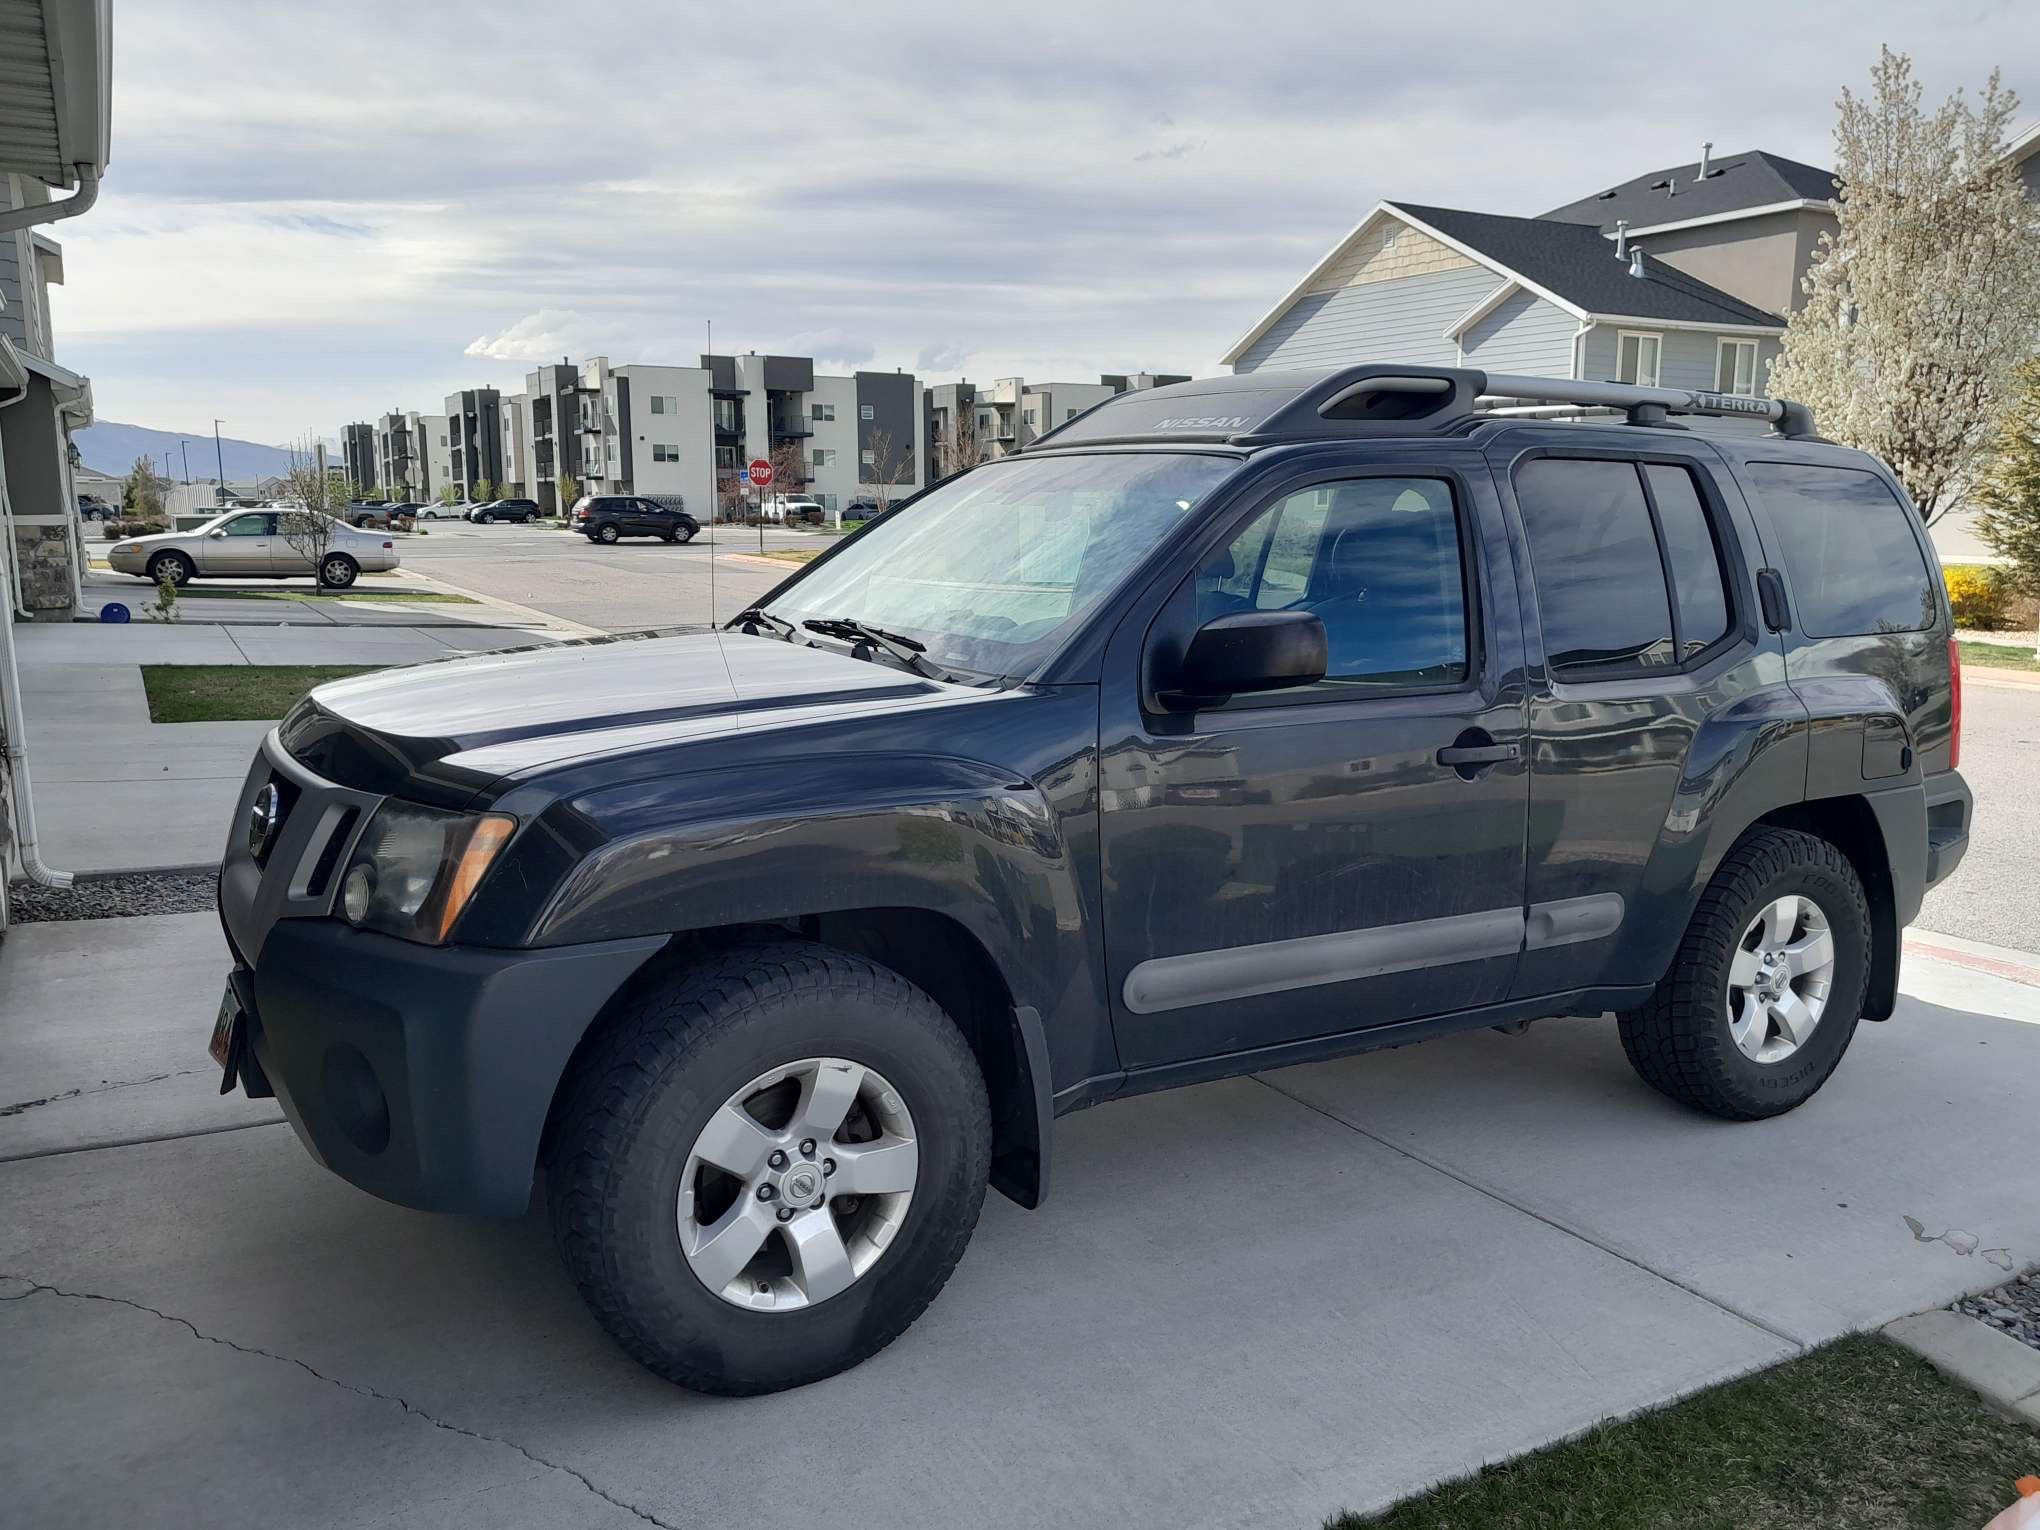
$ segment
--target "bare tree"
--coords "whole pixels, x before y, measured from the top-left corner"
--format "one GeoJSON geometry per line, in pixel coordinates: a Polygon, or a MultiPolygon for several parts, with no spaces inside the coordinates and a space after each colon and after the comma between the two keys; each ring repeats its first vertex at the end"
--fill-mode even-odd
{"type": "Polygon", "coordinates": [[[768,460],[772,471],[771,493],[776,494],[793,494],[804,490],[808,482],[808,466],[804,448],[795,441],[786,441],[772,449],[768,460]]]}
{"type": "Polygon", "coordinates": [[[718,478],[716,488],[716,500],[719,512],[717,519],[727,521],[739,519],[745,514],[748,503],[748,492],[742,480],[732,472],[718,478]]]}
{"type": "Polygon", "coordinates": [[[1928,117],[1908,57],[1885,48],[1874,70],[1868,98],[1842,92],[1836,129],[1837,231],[1824,237],[1803,286],[1808,301],[1788,319],[1783,354],[1770,373],[1770,391],[1809,404],[1824,433],[1888,460],[1929,523],[1947,512],[1978,470],[2018,393],[2018,373],[2040,328],[2040,209],[2028,201],[2005,148],[2019,102],[1994,71],[1974,105],[1958,91],[1928,117]]]}
{"type": "Polygon", "coordinates": [[[865,439],[870,443],[860,449],[858,479],[880,515],[889,510],[902,487],[910,486],[913,480],[911,443],[903,449],[889,430],[876,429],[865,439]],[[866,453],[870,455],[870,462],[863,460],[866,453]]]}
{"type": "Polygon", "coordinates": [[[290,466],[283,476],[280,496],[290,506],[279,513],[278,529],[286,544],[312,566],[316,589],[322,592],[329,586],[329,554],[341,523],[338,517],[348,501],[359,497],[359,489],[341,473],[321,468],[312,450],[299,444],[290,450],[290,466]]]}
{"type": "Polygon", "coordinates": [[[986,459],[983,444],[977,433],[974,410],[960,406],[951,410],[949,429],[938,433],[936,440],[936,462],[939,477],[947,477],[978,465],[986,459]]]}

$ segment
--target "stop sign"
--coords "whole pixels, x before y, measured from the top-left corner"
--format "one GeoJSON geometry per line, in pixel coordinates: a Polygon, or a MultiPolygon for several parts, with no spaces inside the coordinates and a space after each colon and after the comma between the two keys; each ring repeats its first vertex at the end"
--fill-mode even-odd
{"type": "Polygon", "coordinates": [[[758,488],[769,487],[773,479],[773,471],[770,462],[765,459],[754,459],[748,465],[749,481],[758,488]]]}

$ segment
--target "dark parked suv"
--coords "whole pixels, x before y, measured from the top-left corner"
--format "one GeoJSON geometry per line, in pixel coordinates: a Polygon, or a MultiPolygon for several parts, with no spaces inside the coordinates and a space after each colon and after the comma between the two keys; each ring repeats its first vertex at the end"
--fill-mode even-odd
{"type": "Polygon", "coordinates": [[[514,524],[534,524],[541,516],[541,508],[534,499],[508,498],[492,501],[475,506],[466,513],[466,519],[475,524],[488,525],[498,521],[505,521],[514,524]]]}
{"type": "Polygon", "coordinates": [[[1054,1118],[1115,1097],[1481,1027],[1608,1012],[1641,1079],[1682,1105],[1737,1121],[1788,1111],[1824,1085],[1861,1021],[1894,1013],[1902,929],[1966,849],[1972,799],[1957,770],[1961,700],[1948,610],[1921,522],[1882,463],[1818,439],[1802,407],[1765,400],[1400,366],[1236,376],[1121,395],[843,540],[720,630],[478,657],[328,683],[302,701],[260,747],[226,851],[219,903],[235,963],[213,1041],[230,1083],[277,1097],[310,1152],[357,1186],[413,1208],[518,1215],[541,1177],[559,1250],[597,1317],[647,1367],[691,1388],[752,1393],[817,1380],[898,1336],[942,1286],[970,1236],[987,1183],[1030,1208],[1047,1193],[1054,1118]],[[1667,413],[1753,416],[1749,435],[1665,429],[1667,413]],[[1506,408],[1613,405],[1627,420],[1564,422],[1506,408]]]}
{"type": "Polygon", "coordinates": [[[613,544],[626,536],[652,536],[679,543],[690,541],[699,531],[698,522],[685,510],[640,496],[609,495],[583,497],[572,509],[571,528],[597,542],[613,544]]]}

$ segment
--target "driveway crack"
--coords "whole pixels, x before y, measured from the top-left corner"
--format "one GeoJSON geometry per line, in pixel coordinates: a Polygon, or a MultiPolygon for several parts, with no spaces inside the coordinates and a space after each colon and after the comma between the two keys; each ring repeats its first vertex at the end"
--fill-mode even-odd
{"type": "Polygon", "coordinates": [[[145,1085],[212,1069],[188,1068],[159,1073],[138,1079],[109,1082],[66,1090],[44,1097],[0,1105],[0,1118],[10,1117],[50,1104],[100,1093],[145,1085]]]}
{"type": "Polygon", "coordinates": [[[601,1488],[579,1469],[543,1456],[512,1440],[448,1422],[399,1395],[325,1374],[301,1359],[204,1332],[188,1319],[127,1298],[52,1286],[26,1277],[0,1272],[0,1283],[16,1283],[27,1288],[15,1293],[0,1293],[0,1301],[17,1301],[41,1294],[77,1301],[96,1302],[130,1309],[184,1329],[197,1340],[248,1355],[295,1367],[317,1380],[342,1391],[392,1405],[436,1429],[462,1437],[511,1449],[538,1467],[568,1475],[599,1499],[663,1530],[681,1530],[677,1526],[601,1488]]]}

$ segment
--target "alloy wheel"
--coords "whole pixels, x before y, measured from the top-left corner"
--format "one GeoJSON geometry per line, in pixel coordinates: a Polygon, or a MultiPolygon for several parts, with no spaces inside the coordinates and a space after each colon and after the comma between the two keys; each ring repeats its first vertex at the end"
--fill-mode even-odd
{"type": "Polygon", "coordinates": [[[1730,1035],[1741,1052],[1753,1061],[1769,1065],[1789,1058],[1805,1044],[1822,1017],[1836,969],[1835,947],[1828,919],[1814,900],[1798,894],[1785,894],[1760,909],[1745,930],[1730,961],[1726,997],[1730,1035]]]}
{"type": "Polygon", "coordinates": [[[677,1229],[682,1252],[697,1279],[727,1302],[756,1311],[797,1311],[837,1296],[872,1269],[902,1228],[920,1170],[913,1119],[897,1090],[876,1071],[842,1058],[807,1058],[762,1074],[731,1095],[702,1128],[684,1166],[677,1203],[677,1229]]]}

